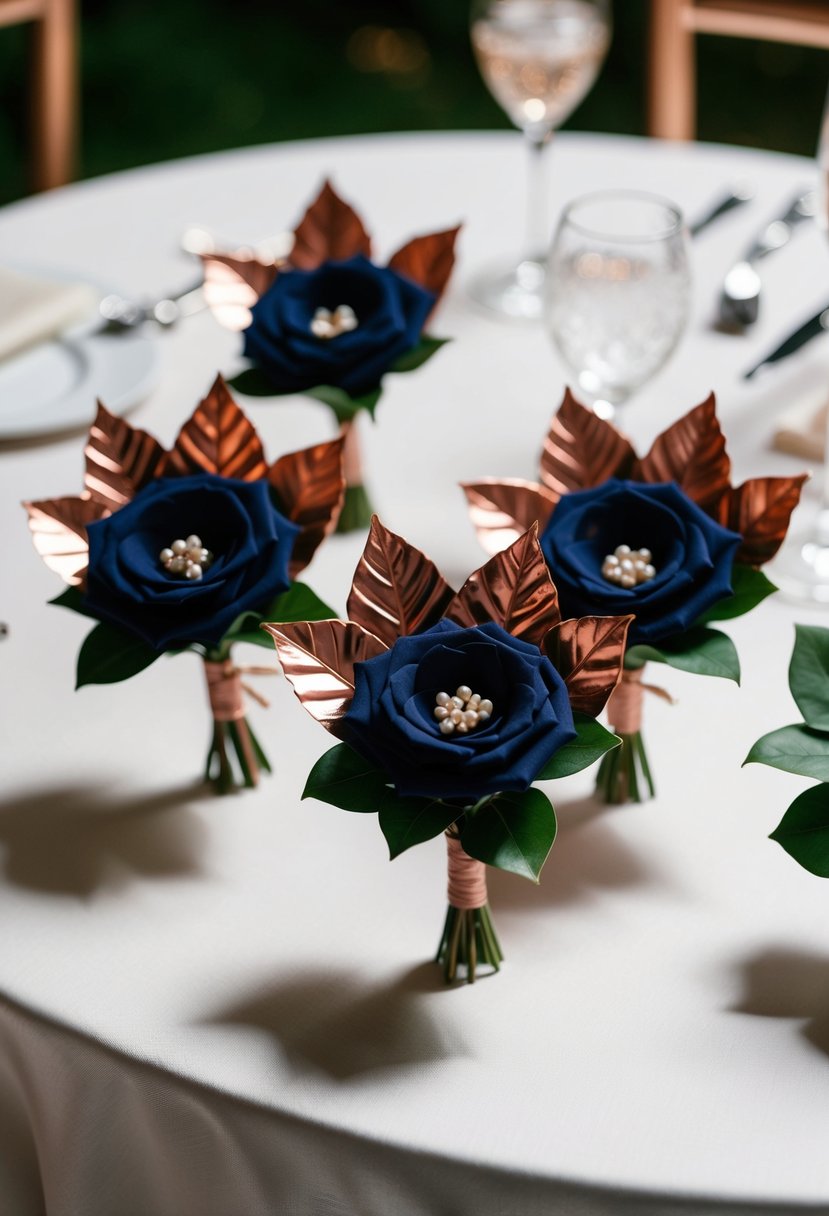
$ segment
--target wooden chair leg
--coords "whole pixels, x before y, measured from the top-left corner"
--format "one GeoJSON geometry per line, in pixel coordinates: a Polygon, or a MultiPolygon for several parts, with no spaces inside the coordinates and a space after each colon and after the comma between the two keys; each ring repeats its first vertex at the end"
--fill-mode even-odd
{"type": "Polygon", "coordinates": [[[696,130],[695,33],[682,21],[688,0],[651,0],[650,22],[648,123],[649,134],[657,137],[681,140],[693,140],[696,130]]]}
{"type": "Polygon", "coordinates": [[[65,184],[72,179],[75,164],[77,129],[77,16],[75,0],[45,0],[43,14],[34,27],[34,133],[35,155],[33,179],[35,189],[42,190],[65,184]]]}

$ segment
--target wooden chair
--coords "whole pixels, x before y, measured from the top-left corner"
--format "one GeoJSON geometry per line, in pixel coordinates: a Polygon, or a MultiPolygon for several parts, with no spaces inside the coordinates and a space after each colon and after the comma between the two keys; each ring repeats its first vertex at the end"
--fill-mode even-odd
{"type": "Polygon", "coordinates": [[[41,190],[64,184],[72,179],[75,160],[77,132],[77,17],[75,0],[0,0],[0,26],[34,22],[32,97],[32,125],[34,150],[32,176],[34,189],[41,190]]]}
{"type": "Polygon", "coordinates": [[[696,90],[695,39],[699,33],[773,41],[795,45],[829,48],[829,2],[775,2],[761,0],[651,0],[649,107],[648,123],[650,135],[681,140],[694,139],[696,129],[696,90]]]}

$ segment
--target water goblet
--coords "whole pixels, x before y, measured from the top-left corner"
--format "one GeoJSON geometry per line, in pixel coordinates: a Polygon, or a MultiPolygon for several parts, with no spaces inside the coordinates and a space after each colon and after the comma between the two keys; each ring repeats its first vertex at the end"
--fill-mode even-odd
{"type": "Polygon", "coordinates": [[[600,416],[609,418],[666,363],[685,329],[690,303],[690,275],[687,234],[680,210],[667,199],[637,191],[618,190],[597,192],[577,198],[565,208],[556,232],[548,262],[545,304],[545,318],[549,334],[580,390],[600,416]]]}

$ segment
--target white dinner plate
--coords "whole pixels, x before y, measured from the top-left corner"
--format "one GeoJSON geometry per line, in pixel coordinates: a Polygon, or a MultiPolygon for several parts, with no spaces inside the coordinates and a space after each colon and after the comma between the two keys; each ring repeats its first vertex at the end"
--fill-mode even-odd
{"type": "Polygon", "coordinates": [[[87,426],[93,421],[98,397],[112,413],[123,414],[146,397],[158,381],[160,370],[160,352],[157,339],[143,330],[110,335],[97,331],[98,321],[94,319],[73,327],[58,338],[39,344],[0,362],[0,440],[31,438],[87,426]]]}

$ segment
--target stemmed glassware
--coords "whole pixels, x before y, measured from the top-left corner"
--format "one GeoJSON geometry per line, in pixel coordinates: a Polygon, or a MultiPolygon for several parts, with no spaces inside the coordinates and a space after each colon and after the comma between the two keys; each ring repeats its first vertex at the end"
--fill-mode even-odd
{"type": "Polygon", "coordinates": [[[550,336],[583,395],[601,417],[610,418],[625,401],[664,365],[681,337],[687,321],[690,298],[690,276],[687,233],[680,210],[667,200],[638,191],[618,190],[592,193],[573,200],[564,210],[555,235],[549,259],[545,299],[545,318],[550,336]]]}
{"type": "MultiPolygon", "coordinates": [[[[829,603],[829,410],[827,410],[826,432],[820,506],[816,517],[809,528],[791,531],[787,543],[779,554],[769,572],[782,591],[795,598],[812,603],[829,603]]],[[[825,233],[829,232],[829,94],[823,115],[817,158],[818,178],[818,197],[817,220],[825,233]]]]}
{"type": "Polygon", "coordinates": [[[520,261],[485,273],[470,286],[475,300],[501,315],[525,319],[541,317],[545,268],[544,257],[549,235],[544,186],[545,152],[554,130],[569,116],[593,85],[606,53],[610,36],[610,0],[473,0],[471,11],[471,41],[486,86],[514,124],[523,132],[530,156],[526,246],[520,261]]]}

